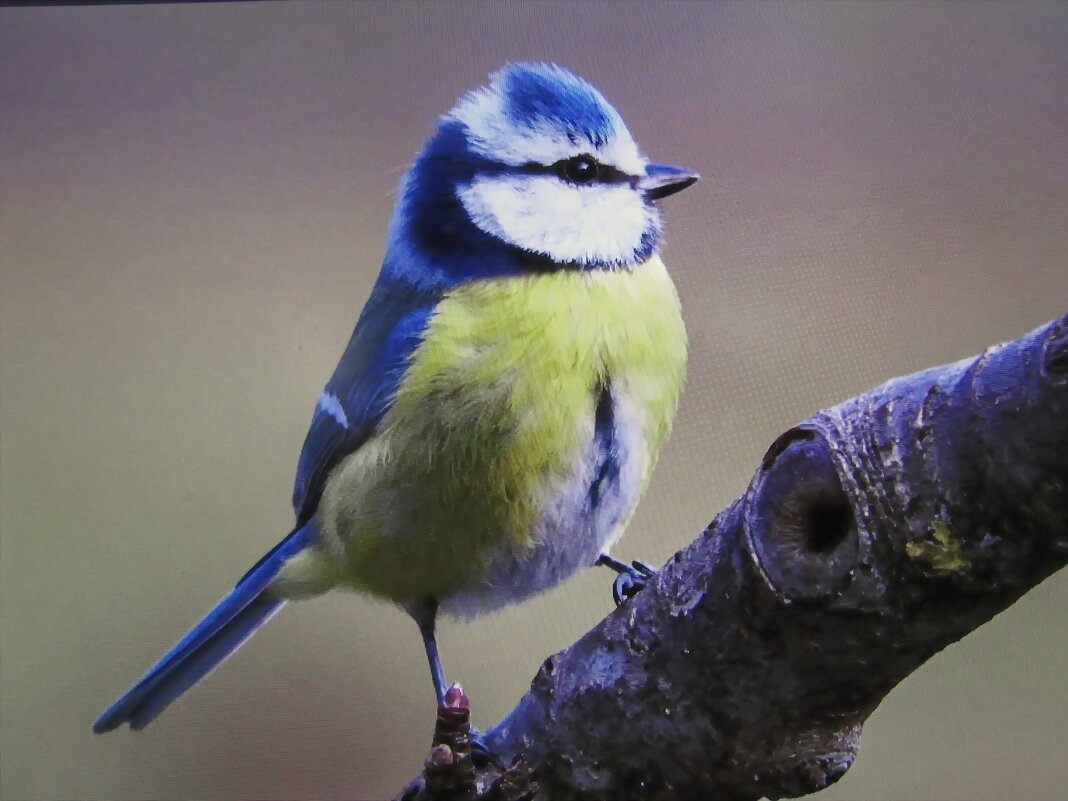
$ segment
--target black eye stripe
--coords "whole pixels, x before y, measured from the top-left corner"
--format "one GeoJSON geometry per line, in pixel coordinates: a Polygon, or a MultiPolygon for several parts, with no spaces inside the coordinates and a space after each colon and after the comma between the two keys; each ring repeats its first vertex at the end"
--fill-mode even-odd
{"type": "MultiPolygon", "coordinates": [[[[520,166],[496,165],[500,173],[523,175],[551,175],[559,177],[563,180],[568,180],[563,177],[565,166],[570,159],[563,159],[551,165],[544,165],[532,162],[520,166]]],[[[629,174],[611,165],[598,162],[597,179],[579,185],[612,184],[629,184],[635,187],[641,178],[629,174]]]]}

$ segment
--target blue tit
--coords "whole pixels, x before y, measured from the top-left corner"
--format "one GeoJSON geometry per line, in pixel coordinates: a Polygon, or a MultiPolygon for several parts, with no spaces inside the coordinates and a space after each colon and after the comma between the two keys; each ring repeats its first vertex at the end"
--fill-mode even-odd
{"type": "Polygon", "coordinates": [[[445,115],[401,183],[381,271],[335,371],[319,397],[299,460],[293,496],[296,521],[293,531],[249,570],[225,598],[95,723],[94,731],[107,732],[125,723],[140,730],[229,655],[287,602],[342,588],[389,600],[413,616],[422,634],[438,701],[447,689],[433,634],[438,612],[467,617],[523,601],[597,562],[620,566],[607,555],[635,509],[671,427],[686,366],[686,337],[676,290],[657,251],[662,232],[658,201],[694,183],[694,172],[647,162],[616,111],[594,87],[554,64],[507,65],[445,115]]]}

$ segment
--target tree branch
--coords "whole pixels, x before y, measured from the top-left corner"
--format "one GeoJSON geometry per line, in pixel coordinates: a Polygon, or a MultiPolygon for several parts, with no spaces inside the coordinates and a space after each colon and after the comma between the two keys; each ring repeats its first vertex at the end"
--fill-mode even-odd
{"type": "MultiPolygon", "coordinates": [[[[817,414],[773,442],[745,493],[717,516],[701,536],[670,560],[646,588],[563,652],[548,658],[513,711],[486,735],[487,745],[506,763],[520,754],[533,771],[540,799],[748,799],[793,797],[819,790],[841,777],[854,761],[863,723],[890,689],[936,652],[970,632],[1068,562],[1068,316],[974,358],[902,377],[817,414]]],[[[401,797],[428,798],[420,778],[401,797]]],[[[479,771],[480,787],[488,787],[499,770],[479,771]]]]}

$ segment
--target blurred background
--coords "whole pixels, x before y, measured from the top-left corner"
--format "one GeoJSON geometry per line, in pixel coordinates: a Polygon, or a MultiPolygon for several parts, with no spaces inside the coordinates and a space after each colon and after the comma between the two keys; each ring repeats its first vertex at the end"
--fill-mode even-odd
{"type": "MultiPolygon", "coordinates": [[[[796,421],[894,376],[967,356],[1040,325],[1068,307],[1068,3],[465,3],[267,3],[0,9],[0,146],[2,586],[2,795],[3,799],[386,798],[420,768],[434,717],[420,637],[409,618],[387,605],[343,594],[292,606],[144,732],[93,736],[91,722],[289,529],[291,477],[314,403],[349,334],[379,265],[396,184],[440,114],[507,60],[554,60],[591,80],[618,108],[649,157],[699,170],[704,180],[666,203],[666,258],[683,296],[693,360],[678,420],[647,497],[616,555],[659,563],[689,541],[744,487],[769,442],[796,421]]],[[[1068,788],[1067,573],[1061,572],[976,633],[936,657],[892,693],[868,723],[857,764],[823,799],[1053,799],[1068,788]]],[[[445,623],[440,637],[447,674],[468,689],[479,726],[494,724],[524,692],[543,657],[569,644],[611,610],[610,574],[592,570],[536,601],[468,624],[445,623]]]]}

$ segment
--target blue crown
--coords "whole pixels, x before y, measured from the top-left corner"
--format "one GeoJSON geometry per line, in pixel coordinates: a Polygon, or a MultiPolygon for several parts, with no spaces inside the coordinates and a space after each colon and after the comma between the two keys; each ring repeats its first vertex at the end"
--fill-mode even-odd
{"type": "Polygon", "coordinates": [[[516,124],[535,130],[552,127],[573,138],[584,135],[595,147],[607,142],[622,122],[617,112],[593,86],[564,69],[553,64],[541,63],[520,63],[507,65],[491,77],[493,87],[499,89],[505,100],[504,110],[516,124]]]}

